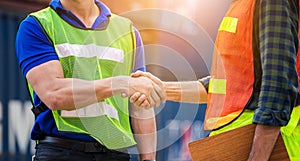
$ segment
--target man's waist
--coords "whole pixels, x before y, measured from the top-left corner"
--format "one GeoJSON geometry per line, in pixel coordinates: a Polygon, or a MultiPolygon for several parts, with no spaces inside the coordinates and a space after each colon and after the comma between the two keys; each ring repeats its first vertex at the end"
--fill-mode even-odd
{"type": "Polygon", "coordinates": [[[120,149],[112,150],[107,148],[103,145],[98,142],[94,141],[95,142],[88,142],[72,139],[66,139],[68,138],[55,137],[47,136],[43,138],[45,139],[38,140],[38,144],[51,144],[68,149],[71,149],[83,152],[89,152],[93,153],[98,152],[102,153],[109,152],[115,152],[128,153],[127,149],[120,149]]]}

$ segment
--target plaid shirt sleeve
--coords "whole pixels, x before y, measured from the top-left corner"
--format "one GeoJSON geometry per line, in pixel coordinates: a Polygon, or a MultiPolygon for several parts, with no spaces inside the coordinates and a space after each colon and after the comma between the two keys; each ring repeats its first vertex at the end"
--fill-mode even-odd
{"type": "Polygon", "coordinates": [[[255,114],[253,119],[253,123],[276,126],[283,126],[287,124],[289,120],[291,112],[295,104],[295,101],[297,97],[298,84],[296,68],[295,68],[298,43],[298,0],[257,0],[256,2],[258,7],[259,15],[259,46],[262,68],[262,81],[258,103],[258,107],[255,111],[255,114]]]}

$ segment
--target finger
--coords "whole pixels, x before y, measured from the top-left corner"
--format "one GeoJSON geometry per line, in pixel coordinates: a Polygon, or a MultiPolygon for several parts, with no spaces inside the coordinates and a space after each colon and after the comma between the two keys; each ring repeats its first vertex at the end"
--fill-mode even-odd
{"type": "Polygon", "coordinates": [[[141,95],[141,93],[139,92],[135,92],[130,98],[130,102],[135,104],[138,99],[141,95]]]}
{"type": "Polygon", "coordinates": [[[150,106],[151,107],[155,107],[155,101],[151,95],[151,92],[148,98],[147,98],[149,102],[150,106]]]}
{"type": "MultiPolygon", "coordinates": [[[[142,107],[143,108],[142,104],[146,101],[147,101],[147,99],[145,95],[143,94],[137,99],[135,105],[136,103],[137,107],[142,107]]],[[[146,103],[145,102],[145,104],[146,104],[146,103]]]]}
{"type": "Polygon", "coordinates": [[[130,97],[130,102],[134,104],[136,107],[145,108],[149,108],[150,106],[150,104],[147,99],[145,95],[138,92],[137,92],[130,97]]]}
{"type": "Polygon", "coordinates": [[[154,87],[155,91],[160,98],[160,101],[163,103],[167,102],[166,101],[166,91],[165,93],[164,89],[157,85],[154,85],[154,87]]]}
{"type": "Polygon", "coordinates": [[[163,85],[162,81],[157,77],[152,74],[148,72],[144,72],[143,75],[144,76],[150,79],[155,83],[162,87],[163,85]]]}
{"type": "Polygon", "coordinates": [[[161,101],[159,96],[156,92],[155,90],[152,90],[150,94],[150,96],[154,102],[153,101],[154,105],[154,106],[151,107],[158,107],[160,105],[161,101]]]}
{"type": "Polygon", "coordinates": [[[151,107],[149,101],[146,99],[141,105],[141,107],[147,109],[151,107]]]}
{"type": "Polygon", "coordinates": [[[140,71],[136,71],[136,72],[131,74],[131,77],[138,77],[143,76],[144,72],[140,71]]]}

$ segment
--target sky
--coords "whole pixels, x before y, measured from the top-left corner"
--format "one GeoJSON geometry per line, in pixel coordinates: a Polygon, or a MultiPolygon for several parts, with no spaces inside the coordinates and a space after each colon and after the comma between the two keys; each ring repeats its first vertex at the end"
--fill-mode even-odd
{"type": "Polygon", "coordinates": [[[214,45],[214,40],[217,34],[218,27],[229,6],[231,0],[137,0],[103,0],[103,2],[111,8],[112,12],[129,18],[132,20],[133,24],[140,32],[145,46],[145,50],[147,70],[164,80],[177,80],[181,81],[198,79],[209,74],[212,60],[212,56],[214,45]]]}

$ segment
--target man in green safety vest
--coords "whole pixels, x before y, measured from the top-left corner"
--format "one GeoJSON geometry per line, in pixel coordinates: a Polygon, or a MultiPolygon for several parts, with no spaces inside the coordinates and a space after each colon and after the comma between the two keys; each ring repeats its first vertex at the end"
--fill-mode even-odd
{"type": "Polygon", "coordinates": [[[130,77],[131,72],[139,70],[145,71],[143,44],[138,31],[133,26],[130,20],[111,13],[109,9],[100,1],[88,0],[53,0],[47,8],[30,14],[20,25],[16,40],[16,51],[20,66],[28,82],[29,92],[34,106],[32,110],[35,114],[36,118],[31,135],[32,139],[37,142],[35,160],[79,161],[86,160],[116,161],[131,160],[127,148],[137,145],[141,160],[155,160],[156,150],[156,124],[153,109],[146,110],[135,107],[129,108],[128,103],[128,98],[124,98],[121,94],[131,95],[136,92],[143,93],[146,100],[144,106],[156,106],[165,100],[165,93],[161,88],[146,77],[134,78],[130,77]]]}

